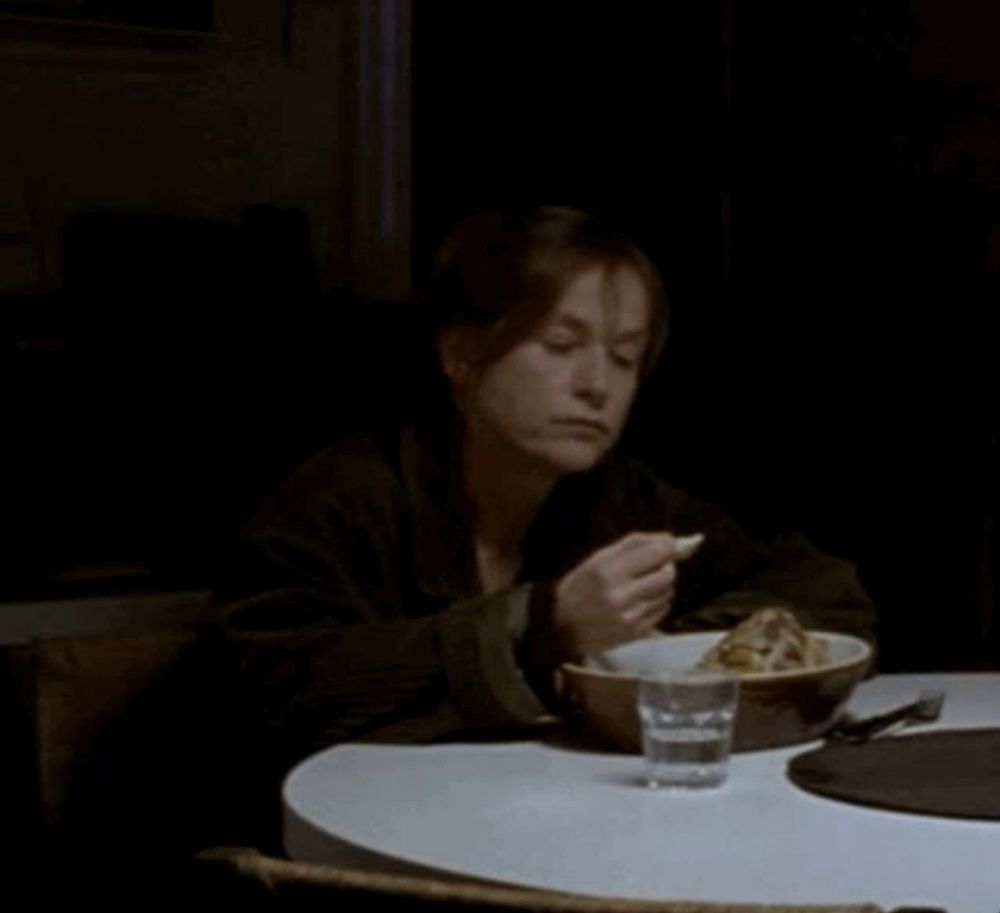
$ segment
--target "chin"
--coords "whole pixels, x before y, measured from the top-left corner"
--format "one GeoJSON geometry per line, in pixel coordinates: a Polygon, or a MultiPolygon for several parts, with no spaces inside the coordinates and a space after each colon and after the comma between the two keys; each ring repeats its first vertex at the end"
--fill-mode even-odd
{"type": "Polygon", "coordinates": [[[567,475],[585,472],[595,467],[605,456],[607,448],[590,442],[580,441],[562,441],[556,444],[550,444],[536,451],[534,455],[554,471],[561,475],[567,475]]]}

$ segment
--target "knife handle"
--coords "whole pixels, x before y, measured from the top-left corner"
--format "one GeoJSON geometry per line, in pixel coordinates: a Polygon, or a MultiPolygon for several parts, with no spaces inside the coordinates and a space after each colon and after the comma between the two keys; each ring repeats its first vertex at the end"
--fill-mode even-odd
{"type": "Polygon", "coordinates": [[[835,726],[826,737],[831,740],[853,743],[861,743],[899,723],[909,721],[915,709],[915,704],[910,704],[891,711],[855,720],[847,719],[842,721],[835,726]]]}

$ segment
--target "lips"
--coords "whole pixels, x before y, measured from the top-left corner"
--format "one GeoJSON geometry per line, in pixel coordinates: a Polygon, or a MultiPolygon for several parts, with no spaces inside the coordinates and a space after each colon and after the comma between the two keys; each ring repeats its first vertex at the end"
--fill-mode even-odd
{"type": "Polygon", "coordinates": [[[604,436],[610,433],[608,426],[599,420],[579,418],[570,418],[566,419],[557,419],[556,424],[561,427],[583,434],[604,436]]]}

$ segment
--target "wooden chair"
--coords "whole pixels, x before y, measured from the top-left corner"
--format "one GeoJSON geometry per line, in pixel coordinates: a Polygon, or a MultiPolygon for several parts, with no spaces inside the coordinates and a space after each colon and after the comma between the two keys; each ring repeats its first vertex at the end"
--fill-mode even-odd
{"type": "Polygon", "coordinates": [[[203,831],[204,794],[199,792],[197,750],[204,733],[204,721],[196,719],[199,679],[198,632],[185,628],[116,635],[39,639],[7,650],[6,673],[18,693],[18,715],[25,757],[18,765],[29,781],[20,785],[30,814],[16,824],[20,838],[19,860],[32,859],[19,874],[32,881],[32,889],[74,896],[106,893],[111,883],[102,869],[108,859],[120,863],[120,872],[140,873],[144,859],[158,869],[168,856],[184,861],[199,848],[218,841],[217,835],[203,831]]]}
{"type": "MultiPolygon", "coordinates": [[[[373,909],[412,913],[883,913],[882,908],[872,904],[840,905],[799,905],[705,902],[677,900],[648,901],[594,897],[457,880],[443,877],[400,875],[297,862],[264,855],[251,848],[219,847],[201,852],[196,858],[191,889],[200,899],[238,905],[238,909],[282,909],[294,911],[330,910],[339,913],[368,913],[373,909]]],[[[905,913],[901,907],[892,913],[905,913]]]]}
{"type": "Polygon", "coordinates": [[[66,811],[80,799],[76,792],[82,785],[82,778],[104,759],[100,756],[118,730],[152,690],[196,643],[195,633],[187,630],[169,630],[113,637],[74,637],[32,642],[28,689],[32,708],[38,804],[43,828],[58,825],[66,811]]]}

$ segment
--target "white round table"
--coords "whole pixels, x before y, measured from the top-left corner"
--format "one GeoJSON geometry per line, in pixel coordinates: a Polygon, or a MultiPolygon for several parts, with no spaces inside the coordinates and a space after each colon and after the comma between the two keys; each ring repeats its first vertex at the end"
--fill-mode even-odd
{"type": "MultiPolygon", "coordinates": [[[[728,782],[719,789],[689,794],[652,790],[641,785],[641,757],[581,751],[552,742],[523,742],[460,743],[432,746],[340,745],[308,758],[290,773],[283,787],[285,847],[292,859],[402,871],[425,870],[497,882],[601,896],[765,903],[875,903],[887,908],[910,904],[942,907],[953,913],[998,913],[1000,909],[1000,822],[959,820],[886,811],[833,801],[797,789],[784,777],[786,760],[813,745],[734,755],[728,782]]],[[[938,728],[1000,725],[1000,674],[884,675],[861,685],[850,704],[854,713],[876,712],[906,701],[928,686],[945,687],[948,696],[938,728]]]]}

